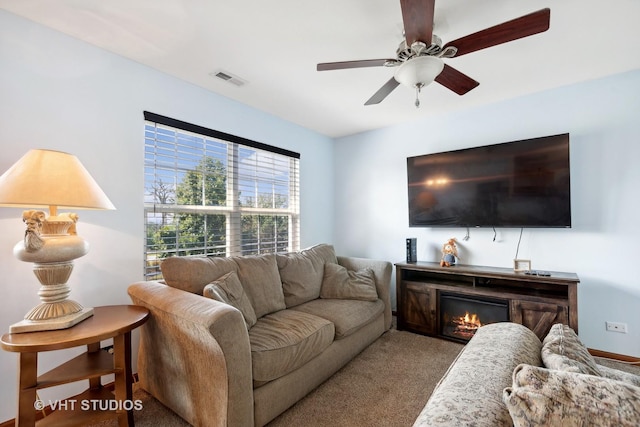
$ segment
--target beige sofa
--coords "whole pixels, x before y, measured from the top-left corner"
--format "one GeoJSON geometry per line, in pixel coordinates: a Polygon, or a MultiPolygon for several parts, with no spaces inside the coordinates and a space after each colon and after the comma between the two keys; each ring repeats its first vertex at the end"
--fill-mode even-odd
{"type": "Polygon", "coordinates": [[[481,327],[461,352],[437,386],[415,422],[414,427],[436,426],[441,427],[512,427],[558,426],[569,427],[640,426],[640,376],[599,365],[580,341],[575,332],[566,325],[555,324],[542,343],[532,331],[519,324],[506,322],[492,324],[481,327]]]}
{"type": "Polygon", "coordinates": [[[341,368],[388,329],[392,322],[389,289],[392,265],[388,262],[336,256],[332,246],[323,244],[295,253],[222,258],[198,258],[176,257],[165,259],[161,266],[165,282],[146,281],[132,284],[128,291],[134,303],[148,308],[151,313],[150,319],[141,329],[138,371],[142,388],[194,426],[263,426],[303,397],[341,368]]]}

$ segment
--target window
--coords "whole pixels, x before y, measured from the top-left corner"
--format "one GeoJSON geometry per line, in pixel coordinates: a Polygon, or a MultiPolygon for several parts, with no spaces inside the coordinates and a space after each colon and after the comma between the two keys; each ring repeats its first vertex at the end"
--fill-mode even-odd
{"type": "Polygon", "coordinates": [[[145,224],[145,262],[144,273],[147,280],[161,279],[159,264],[162,259],[172,256],[231,256],[294,251],[299,249],[299,154],[264,144],[150,113],[145,111],[144,202],[145,224]]]}

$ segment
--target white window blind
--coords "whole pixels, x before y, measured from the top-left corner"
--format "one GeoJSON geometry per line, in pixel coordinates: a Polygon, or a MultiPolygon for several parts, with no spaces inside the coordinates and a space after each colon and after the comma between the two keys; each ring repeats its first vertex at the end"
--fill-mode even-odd
{"type": "Polygon", "coordinates": [[[144,201],[145,223],[145,278],[149,280],[162,278],[159,267],[161,259],[172,256],[231,256],[295,251],[299,249],[299,154],[264,144],[150,113],[145,111],[144,201]]]}

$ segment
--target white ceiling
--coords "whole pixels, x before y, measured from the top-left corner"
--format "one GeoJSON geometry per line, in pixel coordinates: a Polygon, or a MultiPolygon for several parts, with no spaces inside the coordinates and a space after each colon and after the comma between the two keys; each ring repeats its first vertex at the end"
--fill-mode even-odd
{"type": "Polygon", "coordinates": [[[364,107],[363,103],[393,75],[393,69],[382,67],[316,72],[316,63],[365,59],[392,58],[402,37],[402,20],[399,0],[227,0],[0,0],[0,8],[243,103],[331,137],[337,137],[418,119],[422,117],[480,105],[569,84],[640,68],[640,0],[518,0],[436,0],[434,33],[446,42],[546,7],[551,9],[550,31],[445,61],[449,65],[480,82],[480,86],[461,97],[435,83],[422,90],[420,110],[414,107],[414,91],[401,85],[379,105],[364,107]],[[238,87],[209,75],[219,69],[248,81],[246,85],[238,87]]]}

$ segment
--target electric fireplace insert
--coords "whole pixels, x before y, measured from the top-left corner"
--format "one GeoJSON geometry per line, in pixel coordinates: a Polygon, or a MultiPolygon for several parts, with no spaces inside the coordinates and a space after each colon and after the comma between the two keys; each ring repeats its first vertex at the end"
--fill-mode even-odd
{"type": "Polygon", "coordinates": [[[439,304],[440,336],[458,341],[465,342],[469,341],[473,336],[478,328],[486,324],[509,321],[509,309],[508,302],[504,300],[474,296],[465,296],[449,293],[439,292],[439,304]]]}

